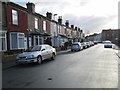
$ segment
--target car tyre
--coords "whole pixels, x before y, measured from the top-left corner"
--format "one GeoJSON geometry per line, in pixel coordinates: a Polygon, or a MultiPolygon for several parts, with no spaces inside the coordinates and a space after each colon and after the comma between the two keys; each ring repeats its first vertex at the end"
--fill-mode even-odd
{"type": "Polygon", "coordinates": [[[51,60],[55,60],[55,54],[53,52],[51,59],[51,60]]]}
{"type": "Polygon", "coordinates": [[[43,57],[39,56],[37,58],[37,64],[41,64],[42,62],[42,58],[43,57]]]}

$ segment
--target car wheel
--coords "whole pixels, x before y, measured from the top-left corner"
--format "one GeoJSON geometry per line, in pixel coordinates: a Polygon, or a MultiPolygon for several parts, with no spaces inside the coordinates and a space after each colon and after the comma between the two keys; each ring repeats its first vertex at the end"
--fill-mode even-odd
{"type": "Polygon", "coordinates": [[[55,60],[55,54],[53,52],[51,59],[51,60],[55,60]]]}
{"type": "Polygon", "coordinates": [[[42,62],[42,57],[40,56],[38,56],[37,60],[37,64],[41,64],[42,62]]]}

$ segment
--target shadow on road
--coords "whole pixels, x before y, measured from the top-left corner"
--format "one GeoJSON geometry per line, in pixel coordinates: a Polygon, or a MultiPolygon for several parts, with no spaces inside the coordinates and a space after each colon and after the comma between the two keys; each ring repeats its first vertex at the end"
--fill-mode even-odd
{"type": "Polygon", "coordinates": [[[33,63],[20,64],[15,66],[15,67],[20,68],[26,68],[35,67],[42,66],[43,65],[51,62],[55,60],[45,59],[47,60],[42,61],[42,63],[41,64],[33,63]]]}

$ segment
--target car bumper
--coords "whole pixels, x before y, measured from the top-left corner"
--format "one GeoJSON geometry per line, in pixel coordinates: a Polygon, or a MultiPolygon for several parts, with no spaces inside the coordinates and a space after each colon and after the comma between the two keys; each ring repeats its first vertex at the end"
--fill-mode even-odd
{"type": "Polygon", "coordinates": [[[112,45],[104,45],[104,48],[112,48],[112,45]]]}
{"type": "Polygon", "coordinates": [[[17,65],[18,64],[31,63],[37,62],[37,58],[32,58],[34,59],[22,59],[16,60],[17,65]]]}

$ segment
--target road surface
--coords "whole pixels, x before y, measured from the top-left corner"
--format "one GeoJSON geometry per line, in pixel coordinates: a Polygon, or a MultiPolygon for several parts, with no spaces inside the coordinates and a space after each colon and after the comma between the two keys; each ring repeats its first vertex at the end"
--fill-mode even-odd
{"type": "Polygon", "coordinates": [[[105,48],[104,49],[103,44],[98,44],[96,45],[91,47],[87,49],[85,49],[79,52],[69,52],[62,54],[56,56],[56,60],[52,61],[46,60],[48,61],[44,61],[41,65],[32,64],[17,66],[10,68],[6,70],[3,70],[2,74],[3,76],[3,88],[118,88],[118,64],[117,60],[118,58],[114,52],[113,49],[109,48],[105,48]]]}

